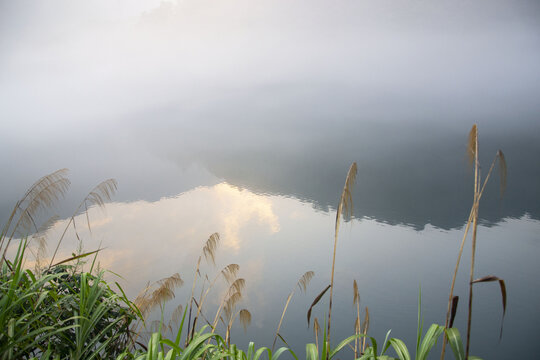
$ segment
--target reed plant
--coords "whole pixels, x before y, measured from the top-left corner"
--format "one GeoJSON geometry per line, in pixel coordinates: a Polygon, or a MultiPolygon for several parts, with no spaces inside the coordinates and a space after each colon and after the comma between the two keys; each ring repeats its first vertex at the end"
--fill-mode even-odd
{"type": "MultiPolygon", "coordinates": [[[[330,344],[331,336],[331,329],[333,293],[335,268],[337,244],[340,225],[341,217],[351,217],[353,213],[352,189],[356,179],[357,171],[357,166],[356,162],[353,162],[348,171],[344,186],[337,206],[334,233],[334,242],[331,272],[331,278],[329,288],[330,292],[329,297],[328,319],[326,340],[330,344]]],[[[329,355],[327,352],[327,360],[329,355]]],[[[308,316],[308,323],[309,321],[309,314],[308,316]]]]}
{"type": "MultiPolygon", "coordinates": [[[[506,160],[502,151],[498,150],[485,177],[481,177],[481,168],[479,160],[479,141],[477,124],[470,129],[467,149],[467,153],[470,163],[473,167],[474,171],[474,181],[473,202],[462,239],[451,283],[445,325],[446,329],[451,328],[453,324],[457,309],[459,297],[454,296],[454,288],[464,247],[470,229],[472,226],[471,253],[471,259],[469,277],[469,290],[468,305],[467,330],[465,352],[465,359],[469,358],[472,317],[473,291],[473,285],[477,283],[497,281],[500,286],[503,305],[503,313],[501,324],[500,336],[502,336],[502,324],[506,308],[506,286],[504,280],[493,275],[474,280],[474,276],[477,241],[477,233],[479,214],[480,201],[496,164],[499,163],[500,185],[500,195],[503,196],[506,187],[507,169],[506,160]]],[[[443,345],[441,353],[441,360],[444,360],[446,343],[448,339],[445,337],[443,341],[443,345]]]]}

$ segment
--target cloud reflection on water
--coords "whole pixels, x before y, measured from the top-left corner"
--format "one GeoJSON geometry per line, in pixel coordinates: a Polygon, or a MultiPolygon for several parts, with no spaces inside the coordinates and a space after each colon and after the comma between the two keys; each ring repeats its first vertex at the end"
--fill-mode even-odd
{"type": "MultiPolygon", "coordinates": [[[[334,221],[334,212],[317,211],[311,204],[283,196],[258,194],[223,183],[212,186],[197,188],[170,198],[163,198],[155,202],[141,201],[108,204],[104,214],[94,207],[90,212],[92,236],[85,226],[86,217],[83,213],[75,218],[86,250],[97,248],[100,242],[105,249],[98,256],[101,266],[124,276],[121,282],[131,298],[148,283],[179,272],[187,284],[177,292],[175,304],[187,302],[195,265],[205,241],[212,232],[219,232],[222,236],[222,246],[218,249],[216,267],[203,265],[201,272],[212,277],[227,263],[237,263],[241,266],[239,276],[245,278],[247,285],[242,307],[247,307],[253,315],[253,326],[247,339],[238,328],[232,334],[241,346],[249,338],[262,346],[270,343],[285,299],[298,278],[306,271],[313,270],[316,274],[306,295],[297,294],[291,304],[282,330],[285,337],[296,347],[312,340],[310,331],[305,328],[305,312],[315,295],[328,284],[334,221]]],[[[373,321],[372,334],[381,338],[391,325],[397,336],[411,343],[414,334],[408,329],[415,321],[418,284],[422,285],[425,322],[440,322],[444,312],[449,283],[463,229],[444,230],[428,225],[420,231],[411,226],[383,224],[374,220],[352,220],[341,228],[337,257],[336,281],[336,338],[343,338],[352,332],[352,295],[350,286],[353,279],[358,280],[363,306],[369,306],[373,321]]],[[[538,279],[523,280],[523,274],[539,273],[540,265],[536,260],[539,249],[540,222],[525,216],[520,219],[506,219],[491,227],[480,226],[478,232],[478,276],[492,273],[505,279],[509,287],[509,311],[505,332],[508,344],[535,323],[534,306],[540,299],[538,279]]],[[[497,328],[499,319],[492,315],[500,312],[500,303],[490,287],[481,287],[476,297],[480,309],[474,320],[485,329],[497,328]]],[[[475,338],[475,344],[486,351],[487,359],[499,333],[494,331],[475,338]]],[[[221,282],[209,298],[209,308],[216,307],[226,287],[221,282]]],[[[466,293],[467,273],[462,271],[455,291],[463,297],[466,293]]],[[[69,256],[77,244],[70,233],[60,258],[69,256]]],[[[49,236],[52,245],[67,222],[63,220],[55,225],[49,236]]],[[[505,345],[496,352],[512,354],[513,348],[505,345]]],[[[316,308],[316,316],[324,316],[325,304],[316,308]]],[[[457,321],[464,322],[462,310],[457,321]]],[[[469,262],[466,253],[462,263],[469,262]]]]}

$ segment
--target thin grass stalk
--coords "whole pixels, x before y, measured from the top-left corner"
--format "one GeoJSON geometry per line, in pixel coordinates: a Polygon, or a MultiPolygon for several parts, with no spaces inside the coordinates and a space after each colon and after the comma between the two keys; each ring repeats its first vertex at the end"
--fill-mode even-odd
{"type": "MultiPolygon", "coordinates": [[[[450,316],[453,294],[456,280],[461,258],[468,233],[472,220],[474,209],[475,204],[473,203],[467,223],[458,254],[458,256],[452,279],[449,298],[448,305],[447,313],[445,323],[445,329],[448,328],[450,316]]],[[[441,360],[443,360],[445,355],[445,351],[447,340],[446,336],[443,336],[443,342],[441,356],[441,360]]]]}
{"type": "Polygon", "coordinates": [[[279,331],[281,327],[286,311],[294,293],[294,289],[288,296],[279,322],[278,325],[274,339],[271,350],[274,351],[275,345],[278,337],[279,331]]]}
{"type": "Polygon", "coordinates": [[[189,340],[189,338],[191,322],[192,306],[194,298],[194,292],[197,280],[198,274],[199,276],[199,271],[201,260],[201,256],[199,256],[194,277],[190,299],[189,304],[189,305],[188,326],[186,339],[185,343],[186,347],[189,340]]]}
{"type": "MultiPolygon", "coordinates": [[[[212,323],[208,320],[204,314],[205,313],[201,311],[200,315],[202,318],[207,324],[207,325],[211,327],[212,325],[212,323]]],[[[196,306],[198,306],[198,302],[194,299],[193,301],[194,301],[196,306]]]]}
{"type": "Polygon", "coordinates": [[[234,322],[235,319],[239,312],[234,313],[236,314],[233,313],[230,318],[228,324],[227,322],[226,330],[225,341],[230,347],[230,331],[234,322]]]}
{"type": "MultiPolygon", "coordinates": [[[[478,153],[476,156],[476,160],[475,175],[478,176],[478,183],[476,191],[476,198],[473,213],[473,226],[472,243],[471,266],[470,270],[469,293],[468,311],[467,328],[466,357],[468,359],[470,347],[470,338],[472,319],[473,284],[477,237],[477,232],[479,204],[487,183],[494,168],[495,162],[501,157],[500,152],[497,152],[497,154],[491,165],[486,177],[481,188],[480,187],[480,174],[478,162],[478,153]]],[[[477,154],[478,152],[478,143],[476,143],[477,149],[477,154]]]]}
{"type": "Polygon", "coordinates": [[[467,331],[466,354],[466,358],[468,358],[469,351],[470,347],[470,335],[472,320],[472,307],[473,291],[474,269],[475,262],[476,242],[477,227],[478,211],[478,207],[476,207],[473,219],[472,249],[471,260],[470,274],[469,291],[468,314],[467,323],[467,331]]]}
{"type": "Polygon", "coordinates": [[[225,342],[226,343],[230,346],[230,332],[232,328],[232,326],[237,316],[240,315],[240,319],[245,331],[247,324],[251,323],[251,315],[248,310],[244,309],[241,309],[232,315],[227,326],[225,342]]]}
{"type": "Polygon", "coordinates": [[[198,317],[201,313],[202,308],[202,304],[201,300],[203,296],[203,294],[205,290],[206,281],[208,280],[208,276],[206,274],[205,277],[203,281],[201,291],[199,297],[199,302],[197,302],[194,297],[193,300],[194,301],[196,306],[197,306],[197,313],[195,317],[193,319],[191,331],[191,335],[188,331],[189,342],[190,341],[192,340],[195,333],[196,323],[197,323],[198,317]]]}
{"type": "Polygon", "coordinates": [[[305,292],[308,285],[311,279],[314,275],[314,271],[308,271],[300,278],[288,296],[277,328],[273,343],[271,350],[274,351],[275,346],[279,333],[283,320],[289,304],[295,292],[297,286],[305,292]]]}

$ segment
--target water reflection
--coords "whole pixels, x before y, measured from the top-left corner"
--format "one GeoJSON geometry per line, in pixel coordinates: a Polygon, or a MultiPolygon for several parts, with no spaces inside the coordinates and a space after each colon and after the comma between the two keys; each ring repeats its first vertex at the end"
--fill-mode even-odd
{"type": "MultiPolygon", "coordinates": [[[[221,233],[222,243],[218,250],[216,267],[203,264],[202,273],[211,276],[228,263],[239,263],[240,274],[247,282],[246,295],[241,305],[249,309],[254,317],[249,336],[245,337],[239,325],[233,332],[233,339],[241,345],[250,340],[262,345],[270,345],[286,296],[299,276],[309,269],[316,273],[306,295],[296,294],[283,325],[282,334],[292,346],[300,350],[306,341],[313,341],[311,331],[306,328],[306,311],[313,298],[329,281],[334,214],[315,210],[310,204],[289,197],[259,194],[224,183],[208,187],[200,187],[173,197],[150,202],[109,203],[104,214],[94,207],[90,212],[92,234],[85,228],[86,216],[77,216],[76,221],[86,251],[102,245],[106,249],[98,256],[101,266],[123,275],[122,282],[131,298],[149,282],[179,272],[188,284],[178,291],[173,303],[185,303],[189,295],[191,280],[197,259],[208,236],[215,231],[221,233]]],[[[450,279],[463,229],[445,231],[429,225],[419,231],[410,226],[383,224],[374,220],[354,220],[342,227],[337,256],[335,314],[335,339],[344,338],[353,332],[352,280],[356,279],[360,287],[362,306],[368,306],[372,317],[371,333],[380,339],[391,326],[395,336],[414,343],[418,284],[422,286],[425,322],[442,322],[450,279]]],[[[540,318],[534,306],[540,299],[540,281],[530,276],[523,282],[523,276],[539,272],[540,222],[525,216],[519,219],[506,219],[491,227],[480,226],[478,231],[477,276],[494,274],[505,279],[509,288],[508,314],[503,342],[496,347],[501,308],[496,287],[478,287],[475,303],[477,310],[474,319],[473,346],[481,351],[484,358],[511,357],[513,345],[522,335],[523,331],[531,331],[540,318]]],[[[209,298],[207,312],[211,314],[226,286],[220,284],[209,298]]],[[[465,270],[458,278],[456,293],[465,299],[467,276],[465,270]]],[[[56,223],[50,235],[51,244],[67,221],[56,223]]],[[[63,256],[68,256],[77,244],[71,235],[71,242],[65,242],[63,256]]],[[[465,325],[465,312],[462,306],[457,318],[458,326],[465,325]]],[[[324,318],[325,306],[323,302],[315,310],[314,316],[324,318]]],[[[465,254],[464,265],[469,261],[465,254]]]]}
{"type": "MultiPolygon", "coordinates": [[[[72,170],[73,188],[66,203],[58,211],[61,216],[68,216],[93,185],[113,175],[119,182],[119,192],[115,199],[126,202],[140,200],[153,201],[204,185],[213,185],[223,181],[255,193],[293,197],[312,204],[319,211],[328,211],[334,207],[340,194],[346,172],[352,161],[357,161],[359,168],[357,186],[355,190],[355,216],[372,218],[390,224],[408,224],[419,230],[429,224],[445,229],[458,228],[467,217],[472,201],[472,176],[464,157],[468,126],[442,131],[438,125],[430,127],[422,122],[418,124],[376,124],[363,121],[356,121],[333,124],[319,121],[289,125],[283,119],[261,129],[251,129],[246,134],[243,121],[232,121],[225,127],[216,125],[212,120],[193,127],[174,121],[181,113],[169,108],[166,112],[142,114],[147,117],[163,119],[157,127],[134,126],[125,142],[118,144],[116,137],[102,137],[98,147],[67,153],[64,148],[48,148],[47,152],[40,151],[40,146],[21,149],[19,156],[32,172],[22,171],[21,165],[11,162],[6,172],[14,175],[5,179],[9,191],[0,201],[0,218],[7,218],[12,206],[34,179],[54,169],[69,166],[72,170]],[[200,131],[205,131],[205,142],[198,141],[200,131]],[[132,144],[144,144],[136,148],[132,144]]],[[[533,157],[540,153],[540,142],[536,141],[538,126],[526,128],[518,127],[501,132],[480,127],[481,163],[486,171],[498,148],[504,151],[508,164],[508,186],[504,199],[500,199],[496,173],[489,183],[480,208],[480,217],[488,224],[495,224],[505,217],[519,218],[526,214],[540,220],[540,167],[533,157]]]]}

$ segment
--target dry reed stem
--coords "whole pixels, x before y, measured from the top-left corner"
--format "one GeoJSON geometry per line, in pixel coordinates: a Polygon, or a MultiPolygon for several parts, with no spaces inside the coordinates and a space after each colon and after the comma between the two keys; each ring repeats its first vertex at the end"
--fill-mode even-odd
{"type": "Polygon", "coordinates": [[[286,312],[289,304],[292,298],[297,285],[301,291],[305,292],[310,281],[314,275],[314,271],[309,271],[304,273],[288,296],[277,328],[272,347],[272,351],[274,350],[275,346],[281,326],[286,312]]]}
{"type": "Polygon", "coordinates": [[[186,336],[185,345],[187,346],[190,336],[189,337],[190,332],[192,308],[192,306],[194,298],[194,290],[196,285],[197,279],[197,277],[201,275],[200,274],[199,269],[201,260],[201,256],[199,256],[194,277],[190,299],[189,304],[188,326],[187,333],[188,335],[186,336]]]}
{"type": "Polygon", "coordinates": [[[321,330],[320,327],[319,323],[317,318],[315,316],[314,320],[313,327],[316,343],[317,352],[319,349],[319,345],[318,336],[321,330]]]}
{"type": "Polygon", "coordinates": [[[251,314],[247,309],[244,309],[240,310],[230,317],[229,323],[228,323],[226,332],[225,343],[227,343],[230,347],[230,332],[232,328],[233,323],[237,316],[239,316],[240,321],[244,329],[244,331],[247,331],[247,327],[251,322],[251,314]]]}
{"type": "MultiPolygon", "coordinates": [[[[471,139],[474,138],[474,162],[475,170],[474,193],[473,225],[472,243],[471,262],[470,271],[469,294],[467,329],[467,334],[465,358],[467,359],[469,355],[470,345],[470,334],[472,319],[472,309],[473,289],[472,282],[474,279],[474,270],[476,250],[476,241],[478,218],[479,202],[478,204],[479,190],[479,184],[480,180],[478,156],[478,134],[476,125],[474,125],[471,131],[471,139]]],[[[472,140],[470,142],[472,145],[472,140]]]]}
{"type": "MultiPolygon", "coordinates": [[[[363,322],[362,331],[363,334],[367,334],[369,328],[369,324],[370,320],[368,307],[366,305],[365,312],[365,317],[363,322]]],[[[365,350],[366,346],[366,336],[364,336],[363,339],[361,351],[361,354],[363,354],[365,350]]]]}
{"type": "MultiPolygon", "coordinates": [[[[455,284],[456,279],[464,246],[472,220],[474,205],[473,203],[467,223],[458,254],[458,258],[456,264],[451,284],[447,313],[445,323],[445,328],[448,328],[452,301],[455,284]]],[[[445,351],[447,340],[446,336],[443,336],[443,342],[441,356],[441,360],[444,360],[445,351]]]]}
{"type": "MultiPolygon", "coordinates": [[[[355,321],[354,327],[355,331],[355,335],[359,335],[360,331],[360,311],[359,307],[360,303],[360,296],[357,283],[355,279],[353,282],[353,305],[356,305],[357,315],[355,321]]],[[[354,353],[355,359],[357,358],[360,338],[359,340],[358,336],[356,339],[355,337],[354,349],[354,353]]]]}

